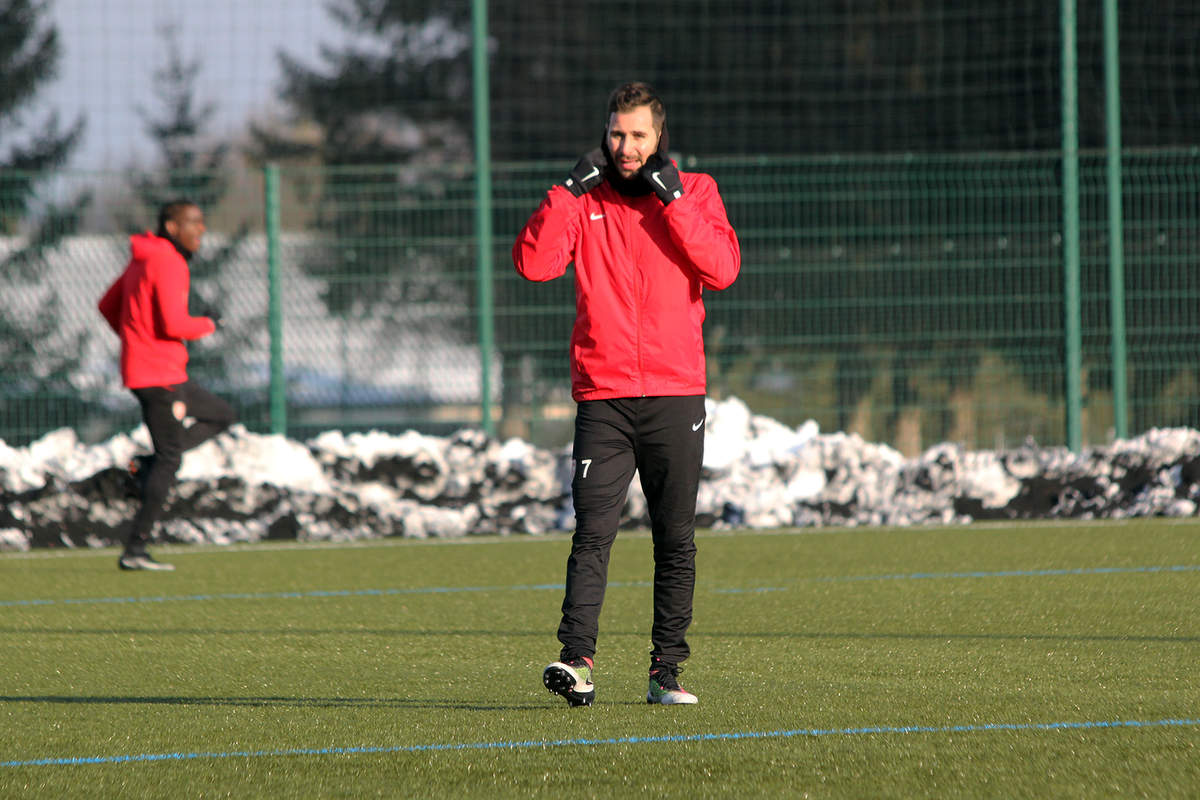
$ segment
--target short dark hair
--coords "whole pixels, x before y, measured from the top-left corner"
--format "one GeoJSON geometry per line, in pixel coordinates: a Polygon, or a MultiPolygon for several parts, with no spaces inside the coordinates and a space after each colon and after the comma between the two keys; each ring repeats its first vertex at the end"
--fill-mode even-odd
{"type": "Polygon", "coordinates": [[[158,214],[157,236],[167,236],[165,224],[172,219],[177,221],[184,211],[189,208],[199,208],[198,203],[186,198],[179,198],[165,203],[160,206],[158,214]]]}
{"type": "Polygon", "coordinates": [[[626,113],[642,106],[649,106],[651,111],[653,123],[657,131],[661,132],[665,123],[666,114],[664,105],[652,86],[644,82],[629,82],[618,87],[610,95],[608,105],[608,115],[611,119],[612,113],[626,113]]]}

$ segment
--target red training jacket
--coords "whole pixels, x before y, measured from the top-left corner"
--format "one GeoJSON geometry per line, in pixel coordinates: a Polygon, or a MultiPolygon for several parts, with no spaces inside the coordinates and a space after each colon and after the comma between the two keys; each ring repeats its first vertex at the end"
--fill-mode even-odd
{"type": "Polygon", "coordinates": [[[187,382],[188,351],[182,340],[199,339],[215,331],[214,321],[206,317],[191,317],[188,312],[190,272],[186,261],[169,240],[147,232],[130,237],[132,259],[100,300],[98,309],[121,339],[121,369],[124,385],[130,389],[181,384],[187,382]]]}
{"type": "Polygon", "coordinates": [[[722,290],[734,282],[740,269],[740,248],[714,181],[708,174],[680,172],[685,194],[665,207],[654,193],[633,197],[620,194],[606,181],[578,199],[562,186],[554,186],[522,230],[513,248],[514,265],[521,276],[533,281],[547,281],[563,275],[569,262],[575,264],[577,314],[570,345],[573,398],[577,401],[648,396],[681,396],[707,393],[702,324],[705,317],[702,289],[722,290]]]}

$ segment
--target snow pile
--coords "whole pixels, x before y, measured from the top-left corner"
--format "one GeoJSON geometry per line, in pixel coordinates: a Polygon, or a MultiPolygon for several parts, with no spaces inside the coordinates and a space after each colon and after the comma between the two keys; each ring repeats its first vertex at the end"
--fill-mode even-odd
{"type": "MultiPolygon", "coordinates": [[[[698,525],[719,527],[842,526],[962,523],[980,519],[1092,518],[1194,515],[1200,498],[1200,431],[1165,428],[1078,453],[1030,444],[1006,451],[972,451],[943,443],[910,460],[891,448],[842,433],[822,434],[812,420],[794,429],[751,412],[741,401],[708,402],[705,457],[697,507],[698,525]]],[[[542,450],[517,439],[502,441],[468,428],[448,437],[327,432],[305,443],[248,432],[240,426],[187,454],[159,533],[169,541],[223,543],[269,539],[335,540],[389,536],[430,537],[569,531],[575,522],[570,497],[572,466],[569,450],[542,450]]],[[[23,449],[0,444],[0,550],[50,546],[101,546],[118,542],[136,507],[135,487],[124,466],[150,445],[144,427],[97,445],[82,445],[71,430],[57,430],[23,449]]],[[[646,525],[646,501],[635,479],[624,512],[625,525],[646,525]]]]}

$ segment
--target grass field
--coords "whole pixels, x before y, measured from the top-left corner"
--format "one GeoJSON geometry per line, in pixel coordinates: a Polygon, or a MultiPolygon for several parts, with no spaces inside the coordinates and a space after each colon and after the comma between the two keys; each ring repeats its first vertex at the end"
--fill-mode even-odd
{"type": "Polygon", "coordinates": [[[976,526],[963,528],[701,534],[693,652],[682,682],[701,698],[697,707],[649,707],[644,702],[650,611],[650,541],[644,533],[623,533],[615,548],[597,658],[597,705],[573,710],[541,687],[540,669],[559,652],[555,636],[568,538],[492,538],[461,542],[386,541],[353,545],[157,549],[180,567],[176,573],[119,573],[113,551],[0,555],[0,731],[0,797],[166,798],[457,797],[1198,797],[1200,789],[1200,522],[1135,521],[1120,524],[976,526]]]}

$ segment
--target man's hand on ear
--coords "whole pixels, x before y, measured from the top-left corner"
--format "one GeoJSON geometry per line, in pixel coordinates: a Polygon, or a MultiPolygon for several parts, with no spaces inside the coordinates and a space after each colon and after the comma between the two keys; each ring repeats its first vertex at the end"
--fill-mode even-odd
{"type": "Polygon", "coordinates": [[[569,174],[563,185],[576,197],[583,195],[602,182],[603,178],[603,172],[606,166],[606,157],[599,147],[581,157],[569,174]]]}
{"type": "Polygon", "coordinates": [[[670,160],[660,152],[657,152],[648,159],[640,171],[642,175],[665,206],[683,196],[684,191],[678,170],[670,160]]]}

